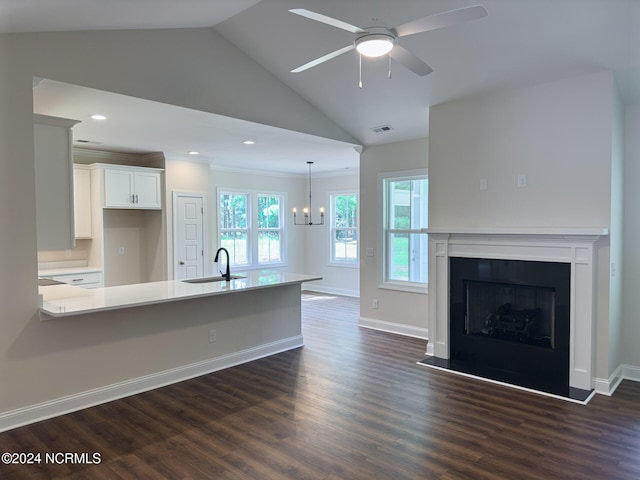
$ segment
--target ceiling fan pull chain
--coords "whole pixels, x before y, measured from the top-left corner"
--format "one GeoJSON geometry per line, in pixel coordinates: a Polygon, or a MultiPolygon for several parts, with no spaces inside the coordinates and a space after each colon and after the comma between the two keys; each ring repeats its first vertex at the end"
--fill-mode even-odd
{"type": "Polygon", "coordinates": [[[392,75],[392,60],[390,55],[388,55],[388,79],[391,79],[392,75]]]}
{"type": "Polygon", "coordinates": [[[359,54],[359,82],[358,86],[362,89],[363,85],[362,80],[362,54],[359,54]]]}

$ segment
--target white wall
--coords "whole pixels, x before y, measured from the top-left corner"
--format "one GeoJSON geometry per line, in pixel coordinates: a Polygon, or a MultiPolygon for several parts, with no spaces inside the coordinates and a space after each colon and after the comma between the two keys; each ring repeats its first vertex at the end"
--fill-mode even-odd
{"type": "MultiPolygon", "coordinates": [[[[314,213],[316,215],[319,208],[324,206],[326,214],[325,226],[301,227],[295,228],[303,230],[306,237],[306,259],[305,270],[307,274],[321,275],[323,280],[306,284],[308,289],[322,292],[356,297],[360,295],[360,273],[357,263],[354,267],[329,265],[330,255],[331,230],[330,209],[330,194],[336,192],[350,192],[358,194],[359,190],[359,175],[354,174],[350,175],[333,175],[328,177],[312,176],[312,197],[314,213]]],[[[301,197],[291,201],[292,205],[297,205],[300,212],[307,198],[301,197]]]]}
{"type": "Polygon", "coordinates": [[[612,199],[612,185],[618,188],[622,177],[621,156],[612,138],[613,130],[620,134],[620,120],[613,115],[616,108],[615,87],[611,71],[589,75],[456,101],[432,107],[430,113],[429,172],[430,176],[429,227],[594,227],[611,229],[611,236],[601,239],[596,246],[595,340],[596,344],[595,377],[607,379],[617,366],[618,349],[616,319],[609,316],[619,316],[618,284],[610,286],[609,269],[610,258],[619,259],[621,249],[619,212],[622,208],[618,191],[612,199]],[[518,189],[517,177],[526,174],[528,186],[518,189]],[[479,190],[481,178],[488,180],[488,190],[479,190]]]}
{"type": "Polygon", "coordinates": [[[622,272],[623,278],[623,321],[622,332],[623,364],[640,367],[640,349],[638,343],[640,336],[640,297],[637,292],[640,281],[640,216],[637,209],[640,204],[640,189],[638,185],[640,181],[640,103],[626,106],[625,117],[625,133],[624,218],[624,244],[623,248],[624,268],[622,272]]]}
{"type": "Polygon", "coordinates": [[[609,285],[609,310],[608,314],[609,324],[608,328],[609,334],[609,353],[607,374],[611,375],[622,362],[623,355],[622,346],[622,307],[624,264],[623,254],[624,236],[624,163],[625,147],[624,143],[625,129],[624,106],[618,94],[614,90],[612,127],[611,178],[611,204],[609,268],[610,272],[609,285]]]}
{"type": "Polygon", "coordinates": [[[361,255],[360,282],[360,324],[366,326],[423,338],[427,338],[427,294],[411,293],[379,288],[379,263],[381,259],[382,246],[380,242],[381,217],[378,178],[379,173],[429,168],[429,179],[430,190],[432,185],[428,147],[429,140],[424,138],[366,148],[361,156],[360,169],[360,198],[361,240],[360,249],[362,253],[367,248],[373,248],[375,254],[372,258],[361,255]],[[378,299],[379,309],[372,309],[373,299],[378,299]]]}
{"type": "Polygon", "coordinates": [[[430,227],[498,227],[502,226],[593,227],[608,227],[610,218],[611,141],[613,78],[609,71],[597,74],[451,102],[430,109],[430,193],[429,216],[430,227]],[[517,176],[527,175],[527,187],[517,188],[517,176]],[[488,179],[488,190],[480,191],[480,178],[488,179]]]}
{"type": "MultiPolygon", "coordinates": [[[[210,165],[177,158],[166,158],[165,163],[165,213],[167,228],[167,265],[168,279],[174,279],[174,251],[173,196],[174,192],[204,193],[209,203],[206,207],[209,247],[209,251],[206,251],[205,260],[206,265],[210,264],[212,260],[211,254],[212,216],[216,211],[211,209],[212,189],[210,175],[210,165]]],[[[213,273],[205,268],[205,276],[213,273]]]]}
{"type": "MultiPolygon", "coordinates": [[[[0,413],[132,378],[187,364],[195,358],[192,351],[184,346],[200,341],[202,332],[184,325],[184,314],[176,315],[174,323],[157,324],[151,316],[102,314],[60,321],[41,322],[38,316],[32,106],[32,77],[37,76],[230,116],[339,140],[354,141],[292,90],[282,84],[211,29],[116,31],[0,35],[0,203],[0,264],[2,268],[2,287],[0,293],[0,413]]],[[[208,350],[199,352],[200,358],[217,354],[208,350]]]]}
{"type": "Polygon", "coordinates": [[[211,172],[211,187],[212,193],[210,202],[212,215],[212,247],[214,251],[218,248],[219,228],[218,221],[216,216],[218,188],[226,188],[266,193],[275,192],[285,194],[284,217],[285,224],[289,227],[286,239],[286,267],[280,267],[275,269],[299,273],[305,273],[305,241],[304,232],[291,226],[292,218],[288,216],[296,200],[304,197],[304,182],[302,178],[294,175],[272,174],[265,172],[244,172],[221,169],[214,167],[211,172]]]}

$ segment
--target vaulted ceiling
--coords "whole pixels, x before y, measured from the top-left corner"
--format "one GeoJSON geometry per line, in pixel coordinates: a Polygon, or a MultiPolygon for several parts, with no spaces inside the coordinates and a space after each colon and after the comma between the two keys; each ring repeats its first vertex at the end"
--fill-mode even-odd
{"type": "Polygon", "coordinates": [[[607,69],[614,71],[625,101],[640,101],[640,2],[633,0],[478,0],[488,12],[488,17],[424,33],[398,38],[397,42],[414,53],[433,68],[433,73],[421,78],[393,61],[391,78],[387,78],[388,63],[386,59],[364,59],[362,69],[363,87],[358,88],[358,55],[352,51],[300,73],[290,73],[293,68],[353,42],[355,34],[289,13],[291,8],[304,8],[362,27],[379,24],[391,27],[422,17],[475,4],[473,0],[232,0],[133,0],[126,2],[106,2],[102,0],[0,0],[0,32],[149,28],[182,28],[211,26],[259,64],[315,106],[365,146],[428,136],[429,106],[474,94],[550,81],[607,69]],[[390,130],[376,134],[372,128],[389,124],[390,130]]]}

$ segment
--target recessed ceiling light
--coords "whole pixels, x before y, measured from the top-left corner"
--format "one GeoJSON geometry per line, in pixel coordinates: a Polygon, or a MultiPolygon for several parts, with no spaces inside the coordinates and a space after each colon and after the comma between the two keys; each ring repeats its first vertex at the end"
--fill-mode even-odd
{"type": "Polygon", "coordinates": [[[246,140],[242,142],[243,144],[247,145],[251,145],[255,144],[255,141],[251,140],[246,140]]]}
{"type": "Polygon", "coordinates": [[[101,121],[107,119],[107,117],[101,114],[92,114],[90,118],[101,121]]]}
{"type": "Polygon", "coordinates": [[[189,151],[188,154],[191,155],[199,155],[199,152],[197,151],[189,151]]]}

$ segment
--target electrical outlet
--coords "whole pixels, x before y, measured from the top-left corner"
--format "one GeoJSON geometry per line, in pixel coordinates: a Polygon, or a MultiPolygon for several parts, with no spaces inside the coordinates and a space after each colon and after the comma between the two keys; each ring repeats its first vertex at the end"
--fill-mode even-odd
{"type": "Polygon", "coordinates": [[[120,248],[119,246],[118,252],[120,255],[124,255],[125,251],[125,248],[121,246],[120,248]]]}
{"type": "Polygon", "coordinates": [[[523,188],[527,186],[527,176],[523,174],[517,176],[517,187],[519,188],[523,188]]]}
{"type": "Polygon", "coordinates": [[[209,332],[209,343],[213,343],[217,341],[216,331],[215,329],[211,329],[209,332]]]}
{"type": "Polygon", "coordinates": [[[378,309],[379,305],[378,299],[373,299],[372,304],[372,308],[374,309],[378,309]]]}

